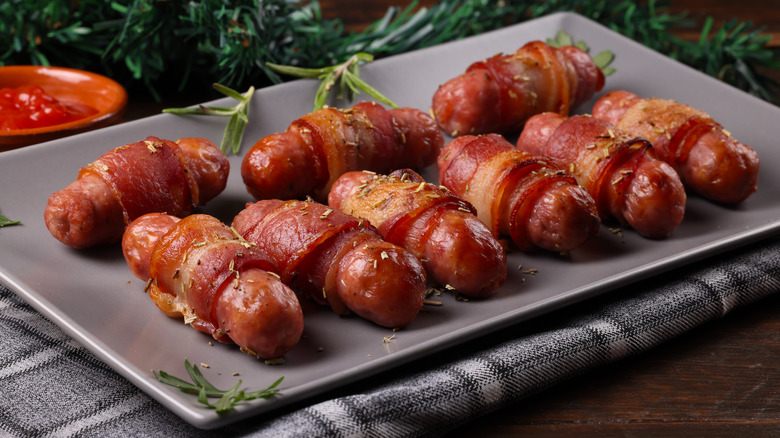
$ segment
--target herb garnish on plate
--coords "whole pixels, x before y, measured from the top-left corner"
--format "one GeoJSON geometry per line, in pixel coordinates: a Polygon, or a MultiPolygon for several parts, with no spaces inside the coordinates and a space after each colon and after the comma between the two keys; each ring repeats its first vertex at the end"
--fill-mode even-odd
{"type": "Polygon", "coordinates": [[[242,402],[256,399],[273,397],[280,391],[277,387],[283,381],[284,377],[278,379],[265,389],[248,392],[240,388],[242,383],[240,379],[234,386],[226,390],[221,390],[217,388],[206,379],[198,368],[185,359],[185,368],[192,382],[187,381],[172,375],[162,370],[158,371],[152,370],[153,374],[160,382],[177,388],[188,393],[197,394],[199,402],[221,414],[225,413],[231,410],[238,404],[242,402]],[[218,401],[213,404],[209,402],[209,398],[215,398],[219,397],[218,401]]]}

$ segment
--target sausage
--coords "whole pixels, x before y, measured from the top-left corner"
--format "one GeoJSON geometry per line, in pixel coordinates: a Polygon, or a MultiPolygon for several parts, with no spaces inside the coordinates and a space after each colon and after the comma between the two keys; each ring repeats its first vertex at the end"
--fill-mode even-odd
{"type": "Polygon", "coordinates": [[[184,138],[174,142],[149,136],[144,140],[115,148],[80,170],[77,180],[49,197],[44,214],[45,223],[52,236],[66,245],[80,249],[119,241],[126,226],[137,217],[150,212],[165,212],[178,216],[187,215],[196,205],[203,205],[225,189],[230,164],[218,147],[206,139],[184,138]]]}
{"type": "Polygon", "coordinates": [[[612,91],[599,98],[593,108],[593,116],[603,118],[632,135],[647,138],[653,145],[659,158],[669,164],[677,171],[686,187],[707,199],[724,204],[737,204],[743,202],[757,190],[760,161],[756,151],[732,137],[730,133],[710,117],[707,113],[676,101],[656,98],[642,98],[627,91],[612,91]]]}
{"type": "Polygon", "coordinates": [[[574,46],[552,47],[540,41],[531,41],[512,54],[499,54],[470,65],[464,74],[451,79],[437,89],[433,97],[431,111],[440,128],[452,136],[518,132],[529,117],[542,112],[556,112],[562,115],[568,115],[570,110],[582,104],[603,88],[605,77],[587,53],[574,46]]]}
{"type": "Polygon", "coordinates": [[[426,278],[422,265],[409,251],[384,240],[377,230],[368,223],[313,201],[281,200],[262,200],[248,205],[233,220],[233,227],[243,238],[252,243],[276,265],[282,281],[322,305],[328,305],[338,314],[344,315],[352,313],[385,327],[402,328],[412,323],[422,307],[425,292],[426,278]]]}
{"type": "Polygon", "coordinates": [[[529,251],[538,248],[553,251],[570,251],[582,245],[599,231],[600,219],[594,201],[585,189],[577,185],[575,178],[564,171],[548,159],[518,150],[502,136],[495,134],[488,134],[480,136],[460,136],[443,148],[438,160],[440,183],[454,193],[474,205],[480,218],[491,230],[495,236],[508,235],[520,250],[529,251]]]}
{"type": "Polygon", "coordinates": [[[145,281],[152,277],[149,271],[152,254],[159,239],[172,228],[176,223],[180,221],[180,218],[164,213],[149,213],[131,222],[132,227],[128,227],[123,234],[121,245],[124,257],[132,274],[145,281]]]}
{"type": "Polygon", "coordinates": [[[432,282],[453,288],[462,294],[470,297],[485,298],[491,296],[506,279],[506,255],[503,248],[490,231],[476,216],[472,205],[442,188],[424,182],[421,176],[408,169],[400,169],[386,176],[365,172],[350,172],[341,176],[332,187],[328,200],[330,207],[367,220],[377,227],[387,241],[404,247],[421,260],[432,282]]]}
{"type": "Polygon", "coordinates": [[[297,344],[303,332],[303,318],[301,306],[295,293],[283,283],[273,271],[275,267],[267,258],[216,218],[201,214],[192,215],[180,220],[167,214],[151,213],[137,218],[127,227],[122,240],[123,253],[133,274],[143,280],[147,280],[149,296],[163,313],[175,318],[183,318],[186,323],[222,342],[236,344],[249,355],[262,358],[276,358],[282,356],[297,344]]]}
{"type": "Polygon", "coordinates": [[[684,216],[686,196],[682,183],[676,172],[666,163],[655,158],[654,151],[647,140],[634,137],[618,129],[605,120],[585,115],[578,115],[566,118],[554,113],[545,113],[530,118],[518,139],[518,148],[530,153],[549,157],[574,176],[579,184],[591,194],[602,220],[609,217],[631,227],[642,236],[655,239],[667,237],[678,227],[684,216]]]}
{"type": "Polygon", "coordinates": [[[309,195],[319,202],[325,202],[331,185],[342,173],[354,170],[369,170],[385,172],[401,167],[423,168],[434,163],[443,142],[443,137],[430,116],[416,109],[406,108],[386,110],[380,105],[373,102],[362,102],[348,109],[325,108],[304,116],[293,122],[285,132],[273,134],[258,141],[246,154],[241,164],[241,174],[248,191],[255,199],[302,199],[309,195]]]}

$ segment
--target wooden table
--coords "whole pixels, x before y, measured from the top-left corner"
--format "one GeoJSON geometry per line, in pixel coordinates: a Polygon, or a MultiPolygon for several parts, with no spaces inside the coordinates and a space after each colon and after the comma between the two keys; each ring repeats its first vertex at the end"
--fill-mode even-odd
{"type": "MultiPolygon", "coordinates": [[[[739,310],[718,321],[707,324],[649,351],[582,376],[475,421],[451,436],[457,437],[542,436],[559,435],[585,437],[624,436],[780,436],[780,296],[775,296],[739,310]]],[[[676,0],[670,12],[688,11],[695,16],[712,15],[717,24],[732,17],[752,21],[773,35],[772,46],[780,47],[780,3],[776,0],[745,0],[738,2],[726,0],[676,0]]],[[[340,18],[349,29],[357,30],[383,15],[389,5],[404,6],[411,2],[404,0],[322,0],[321,4],[324,18],[340,18]]],[[[181,101],[154,104],[130,102],[126,118],[132,119],[157,113],[164,107],[189,105],[200,101],[184,96],[181,101]]],[[[698,39],[698,31],[681,35],[698,39]]],[[[420,5],[432,5],[434,0],[421,0],[420,5]]]]}

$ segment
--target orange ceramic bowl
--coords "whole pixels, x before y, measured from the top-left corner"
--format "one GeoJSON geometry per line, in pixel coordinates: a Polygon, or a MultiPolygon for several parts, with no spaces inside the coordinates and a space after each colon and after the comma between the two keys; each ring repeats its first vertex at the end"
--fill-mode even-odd
{"type": "Polygon", "coordinates": [[[113,80],[101,75],[81,70],[57,67],[29,66],[2,66],[0,70],[0,88],[14,88],[27,85],[38,85],[49,95],[66,105],[88,106],[98,112],[84,118],[61,124],[37,128],[0,131],[0,152],[32,144],[51,140],[110,125],[120,121],[127,103],[127,92],[123,87],[113,80]]]}

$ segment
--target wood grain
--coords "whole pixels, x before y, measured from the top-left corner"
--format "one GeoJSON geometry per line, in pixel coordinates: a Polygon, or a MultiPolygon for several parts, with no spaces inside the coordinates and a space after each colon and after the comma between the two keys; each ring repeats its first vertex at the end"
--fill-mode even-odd
{"type": "MultiPolygon", "coordinates": [[[[776,0],[753,0],[736,2],[732,0],[678,0],[670,3],[666,10],[671,14],[675,15],[684,13],[697,24],[696,28],[677,32],[681,36],[694,40],[698,38],[700,34],[699,30],[707,16],[712,16],[716,25],[720,25],[733,18],[754,23],[756,27],[764,27],[765,33],[772,34],[771,47],[780,47],[780,3],[776,0]]],[[[324,0],[320,2],[323,18],[330,19],[337,18],[343,22],[347,29],[357,31],[362,29],[369,23],[382,17],[390,6],[402,8],[406,7],[412,2],[404,0],[374,0],[369,2],[364,0],[324,0]]],[[[430,7],[438,2],[434,0],[419,0],[416,7],[430,7]]]]}
{"type": "Polygon", "coordinates": [[[520,402],[482,418],[459,430],[453,437],[542,436],[561,434],[583,437],[622,436],[736,436],[771,437],[780,434],[780,313],[780,297],[775,296],[735,312],[718,321],[707,324],[649,351],[572,380],[532,398],[520,402]]]}

